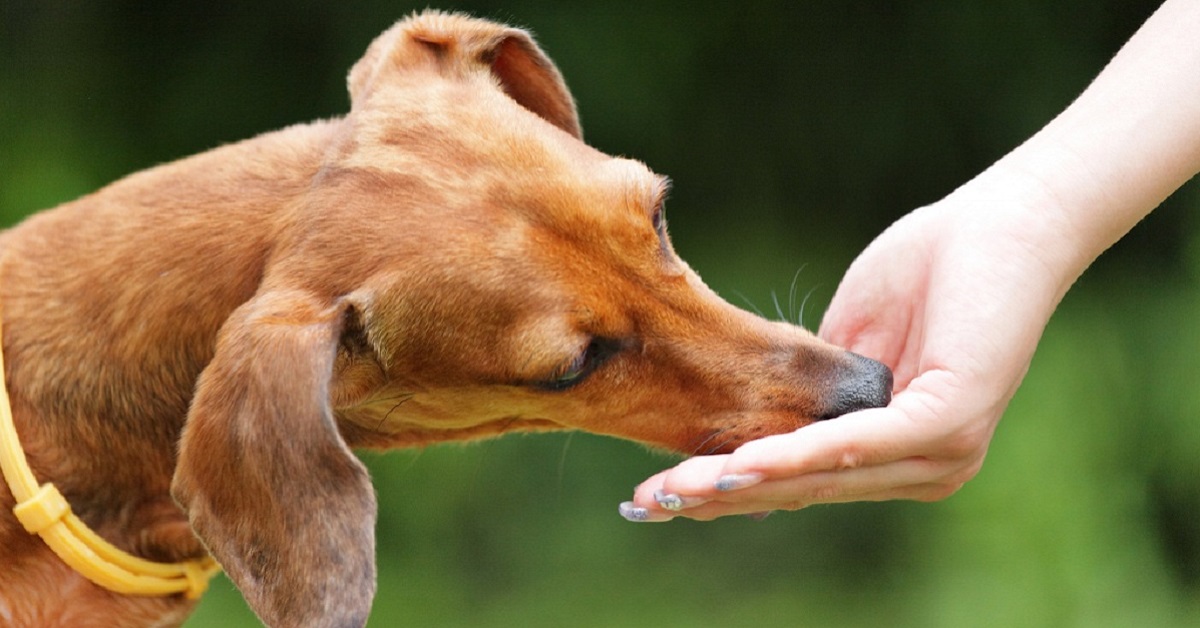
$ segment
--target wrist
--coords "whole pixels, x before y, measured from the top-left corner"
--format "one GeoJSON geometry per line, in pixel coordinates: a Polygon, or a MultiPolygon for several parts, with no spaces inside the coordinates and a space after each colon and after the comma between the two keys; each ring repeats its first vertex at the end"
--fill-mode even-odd
{"type": "Polygon", "coordinates": [[[1007,259],[1009,264],[1023,266],[1030,275],[1027,279],[1047,288],[1046,298],[1056,303],[1090,263],[1119,236],[1102,233],[1087,219],[1086,209],[1094,205],[1092,200],[1073,194],[1073,190],[1091,188],[1085,185],[1063,185],[1066,181],[1087,179],[1088,174],[1065,152],[1042,147],[1031,148],[1028,142],[952,193],[943,203],[958,215],[957,228],[973,234],[971,241],[993,255],[1007,259]]]}
{"type": "Polygon", "coordinates": [[[1079,97],[1048,125],[963,188],[991,199],[1003,199],[998,209],[1023,222],[1021,228],[1038,249],[1050,246],[1067,282],[1071,280],[1200,169],[1200,84],[1194,79],[1200,67],[1200,49],[1194,45],[1194,34],[1200,23],[1200,6],[1186,0],[1167,0],[1079,97]]]}

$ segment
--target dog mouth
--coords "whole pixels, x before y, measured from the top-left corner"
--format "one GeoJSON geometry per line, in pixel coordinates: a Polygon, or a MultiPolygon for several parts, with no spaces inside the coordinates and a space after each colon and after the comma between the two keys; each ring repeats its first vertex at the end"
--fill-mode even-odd
{"type": "Polygon", "coordinates": [[[744,443],[778,433],[786,433],[815,422],[830,420],[857,411],[888,406],[892,398],[894,378],[891,370],[882,363],[848,351],[848,361],[838,370],[832,391],[828,393],[822,412],[800,419],[790,412],[786,419],[772,412],[771,417],[757,416],[753,413],[731,418],[727,426],[707,431],[677,451],[688,456],[714,455],[730,453],[744,443]]]}

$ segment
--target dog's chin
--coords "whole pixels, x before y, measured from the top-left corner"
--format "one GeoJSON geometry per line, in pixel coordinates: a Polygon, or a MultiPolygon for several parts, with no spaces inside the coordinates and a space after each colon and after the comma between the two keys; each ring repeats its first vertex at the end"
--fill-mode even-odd
{"type": "Polygon", "coordinates": [[[649,450],[679,456],[696,456],[729,454],[748,442],[776,435],[790,433],[819,422],[834,420],[846,415],[866,409],[884,407],[890,402],[891,394],[889,390],[885,393],[876,393],[872,399],[866,401],[861,395],[838,410],[815,416],[761,417],[752,417],[731,427],[712,429],[681,444],[665,444],[643,443],[649,450]]]}
{"type": "Polygon", "coordinates": [[[421,422],[400,421],[395,419],[380,421],[373,417],[365,419],[350,415],[341,417],[338,428],[347,442],[352,448],[385,449],[416,447],[440,443],[474,441],[497,437],[513,433],[536,433],[561,431],[578,429],[547,419],[514,416],[490,420],[467,426],[451,426],[439,425],[437,421],[421,422]]]}

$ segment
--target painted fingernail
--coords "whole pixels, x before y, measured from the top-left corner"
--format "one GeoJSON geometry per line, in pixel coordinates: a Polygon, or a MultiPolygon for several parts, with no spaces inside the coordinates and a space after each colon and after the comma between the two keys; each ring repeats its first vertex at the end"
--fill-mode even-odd
{"type": "Polygon", "coordinates": [[[750,487],[760,483],[765,479],[763,475],[756,473],[746,473],[742,474],[730,474],[722,476],[713,484],[716,490],[725,492],[738,490],[750,487]]]}
{"type": "Polygon", "coordinates": [[[765,512],[752,513],[745,515],[745,516],[753,521],[761,521],[765,519],[772,514],[773,511],[763,511],[765,512]]]}
{"type": "Polygon", "coordinates": [[[644,507],[637,506],[632,502],[624,502],[619,505],[619,514],[628,521],[637,522],[656,522],[669,520],[671,517],[663,513],[656,512],[644,507]]]}
{"type": "Polygon", "coordinates": [[[660,490],[654,492],[654,498],[661,507],[667,510],[673,511],[677,511],[698,506],[709,501],[703,498],[682,496],[674,493],[666,493],[660,490]]]}

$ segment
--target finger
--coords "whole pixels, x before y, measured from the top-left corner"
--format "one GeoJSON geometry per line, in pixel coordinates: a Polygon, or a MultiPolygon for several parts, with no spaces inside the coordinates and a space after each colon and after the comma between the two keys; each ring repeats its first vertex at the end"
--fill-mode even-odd
{"type": "Polygon", "coordinates": [[[939,462],[919,457],[912,457],[878,466],[849,469],[845,471],[823,471],[770,481],[720,495],[716,500],[728,503],[759,503],[764,502],[805,504],[836,503],[858,500],[866,495],[895,495],[911,486],[944,486],[961,486],[978,470],[978,464],[969,461],[939,462]]]}
{"type": "Polygon", "coordinates": [[[672,468],[661,472],[647,479],[636,488],[633,501],[636,505],[649,507],[662,505],[670,510],[673,503],[675,509],[694,505],[706,499],[715,492],[714,483],[727,462],[728,454],[717,456],[699,456],[685,460],[672,468]]]}
{"type": "MultiPolygon", "coordinates": [[[[824,471],[844,471],[882,466],[929,450],[928,441],[938,436],[918,428],[904,411],[905,400],[897,399],[893,407],[860,411],[829,421],[810,425],[791,433],[772,436],[748,443],[729,455],[694,457],[643,482],[635,492],[634,503],[650,508],[656,504],[675,510],[727,493],[739,492],[766,480],[777,480],[824,471]]],[[[924,481],[929,478],[905,476],[886,484],[885,471],[875,471],[848,476],[847,481],[860,481],[864,486],[829,489],[831,493],[862,492],[924,481]]],[[[829,483],[828,475],[812,481],[829,483]]]]}
{"type": "MultiPolygon", "coordinates": [[[[922,389],[900,393],[888,408],[866,410],[802,428],[792,433],[768,437],[747,443],[730,455],[695,457],[650,478],[635,490],[635,498],[626,507],[637,507],[639,516],[667,519],[665,513],[696,509],[706,502],[754,503],[768,496],[772,503],[793,504],[848,502],[860,495],[889,494],[902,495],[908,486],[948,486],[942,478],[968,467],[977,469],[986,447],[959,448],[939,457],[947,432],[953,432],[956,426],[933,420],[946,402],[922,389]]],[[[938,381],[947,375],[931,371],[921,384],[953,390],[952,382],[938,381]]],[[[947,495],[955,490],[942,488],[939,492],[947,495]]]]}
{"type": "Polygon", "coordinates": [[[909,458],[881,465],[838,471],[822,471],[768,481],[737,490],[727,491],[714,499],[728,503],[760,503],[764,502],[785,503],[793,502],[801,504],[838,503],[854,499],[860,496],[893,492],[909,486],[917,486],[938,483],[955,474],[959,467],[948,463],[936,462],[922,458],[909,458]]]}
{"type": "MultiPolygon", "coordinates": [[[[655,520],[666,520],[670,518],[685,518],[703,521],[707,521],[726,516],[743,515],[753,515],[758,513],[780,511],[792,511],[802,509],[813,504],[796,501],[760,501],[731,503],[719,501],[711,501],[700,506],[676,512],[659,511],[664,518],[655,520]]],[[[960,486],[951,486],[935,483],[892,488],[885,491],[856,495],[847,495],[833,498],[821,503],[841,503],[871,501],[908,500],[923,501],[934,501],[943,499],[957,490],[960,486]]]]}
{"type": "Polygon", "coordinates": [[[889,407],[863,410],[806,426],[791,433],[772,436],[747,443],[730,455],[721,477],[758,474],[767,479],[775,479],[819,471],[842,470],[882,465],[919,454],[928,454],[951,427],[929,418],[937,414],[944,403],[931,395],[906,392],[899,393],[889,407]]]}
{"type": "MultiPolygon", "coordinates": [[[[640,493],[635,501],[644,506],[656,507],[675,512],[689,511],[711,500],[725,504],[750,504],[751,509],[764,504],[775,504],[775,508],[790,509],[803,505],[822,503],[839,503],[861,499],[867,495],[897,494],[912,486],[961,486],[973,473],[969,471],[964,473],[964,464],[935,462],[924,458],[911,458],[887,464],[835,472],[826,471],[766,481],[746,488],[708,493],[701,497],[671,492],[670,484],[664,484],[653,492],[640,493]]],[[[979,468],[968,464],[967,468],[979,468]]]]}
{"type": "MultiPolygon", "coordinates": [[[[649,483],[640,487],[631,504],[647,509],[645,516],[650,517],[656,511],[663,511],[657,519],[669,512],[691,517],[697,512],[707,512],[700,508],[710,502],[719,503],[715,508],[732,508],[739,512],[757,512],[770,505],[769,510],[791,510],[804,506],[821,503],[841,503],[858,500],[869,500],[869,496],[906,495],[909,487],[923,487],[918,491],[925,492],[928,487],[940,487],[942,496],[948,496],[968,479],[970,474],[963,475],[961,465],[935,462],[922,458],[911,458],[883,465],[835,472],[821,472],[767,481],[740,490],[708,492],[698,495],[674,491],[669,483],[649,483]]],[[[664,472],[659,478],[669,477],[669,472],[664,472]]]]}
{"type": "Polygon", "coordinates": [[[667,521],[678,516],[701,520],[707,520],[729,515],[763,513],[778,510],[796,510],[810,505],[900,499],[935,501],[947,498],[959,490],[973,472],[963,475],[962,470],[920,459],[910,459],[882,466],[838,472],[821,472],[804,476],[766,482],[740,491],[714,494],[713,498],[698,499],[686,496],[681,497],[689,502],[678,508],[666,503],[662,489],[656,489],[651,495],[649,487],[639,487],[638,502],[625,502],[621,508],[621,515],[632,521],[667,521]]]}

